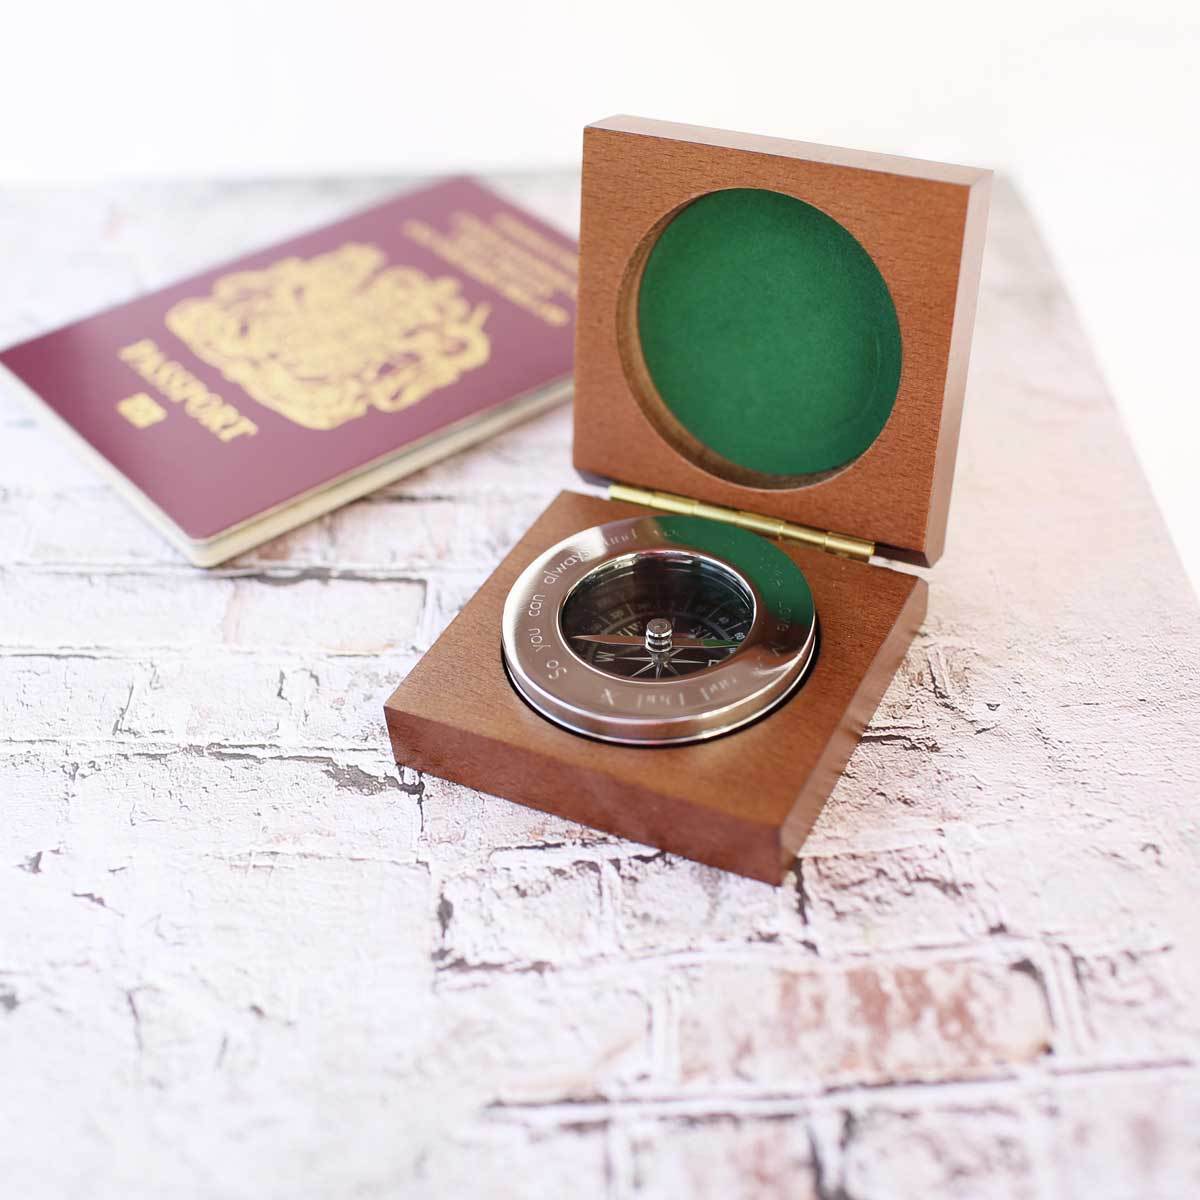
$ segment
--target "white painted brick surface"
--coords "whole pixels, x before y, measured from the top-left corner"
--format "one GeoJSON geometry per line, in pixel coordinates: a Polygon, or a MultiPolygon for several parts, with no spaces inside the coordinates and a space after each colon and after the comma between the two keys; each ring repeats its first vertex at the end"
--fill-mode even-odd
{"type": "MultiPolygon", "coordinates": [[[[932,574],[931,615],[784,888],[770,889],[393,766],[382,727],[382,700],[559,488],[572,485],[569,414],[553,413],[205,574],[193,570],[0,386],[0,1195],[26,1198],[507,1197],[891,1199],[1189,1200],[1200,1193],[1200,925],[1197,921],[1200,619],[1069,308],[1015,197],[1001,187],[994,213],[948,555],[932,574]]],[[[27,192],[0,207],[0,343],[16,340],[374,199],[387,185],[362,183],[27,192]]],[[[509,181],[569,227],[576,209],[570,181],[509,181]]]]}
{"type": "Polygon", "coordinates": [[[1049,1017],[1040,979],[1027,961],[981,962],[960,959],[853,965],[832,969],[783,967],[758,961],[733,959],[685,969],[679,1009],[680,1079],[686,1084],[723,1085],[816,1090],[823,1085],[982,1077],[1004,1066],[1031,1061],[1053,1047],[1049,1017]]]}
{"type": "Polygon", "coordinates": [[[844,1134],[844,1195],[849,1199],[892,1195],[900,1178],[906,1191],[925,1200],[959,1200],[962,1196],[978,1200],[1007,1200],[1011,1197],[1034,1197],[1038,1195],[1037,1172],[1028,1130],[1019,1113],[1004,1105],[964,1105],[961,1109],[916,1112],[877,1107],[851,1118],[844,1134]]]}
{"type": "Polygon", "coordinates": [[[781,1116],[743,1117],[720,1115],[669,1120],[637,1126],[629,1132],[631,1168],[627,1186],[636,1193],[670,1196],[716,1195],[734,1200],[757,1200],[765,1196],[785,1197],[789,1200],[821,1200],[810,1140],[803,1123],[781,1116]]]}

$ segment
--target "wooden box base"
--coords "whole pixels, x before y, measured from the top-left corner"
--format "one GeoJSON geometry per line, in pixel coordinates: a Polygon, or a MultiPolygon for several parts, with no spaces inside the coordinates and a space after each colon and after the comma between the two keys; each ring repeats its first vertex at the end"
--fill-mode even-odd
{"type": "Polygon", "coordinates": [[[920,624],[926,608],[927,584],[915,576],[790,545],[782,547],[805,571],[816,600],[821,640],[816,665],[799,692],[758,723],[713,741],[677,747],[630,748],[593,741],[558,728],[531,710],[515,693],[501,664],[501,612],[509,589],[521,570],[542,550],[580,529],[649,511],[632,505],[563,491],[386,702],[385,714],[396,762],[742,875],[779,884],[814,822],[920,624]]]}

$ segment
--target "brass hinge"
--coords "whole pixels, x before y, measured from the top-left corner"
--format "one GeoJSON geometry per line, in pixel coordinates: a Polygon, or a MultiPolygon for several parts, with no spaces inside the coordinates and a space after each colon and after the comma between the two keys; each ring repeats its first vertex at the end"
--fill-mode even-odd
{"type": "Polygon", "coordinates": [[[873,542],[851,536],[818,529],[746,511],[708,504],[701,501],[673,494],[613,483],[608,486],[608,498],[638,504],[668,512],[702,517],[748,529],[761,534],[803,543],[835,555],[860,561],[868,561],[876,550],[873,542]]]}

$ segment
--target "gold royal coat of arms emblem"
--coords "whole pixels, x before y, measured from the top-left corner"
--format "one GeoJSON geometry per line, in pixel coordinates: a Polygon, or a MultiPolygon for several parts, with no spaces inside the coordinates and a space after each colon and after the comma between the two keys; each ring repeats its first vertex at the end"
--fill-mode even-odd
{"type": "Polygon", "coordinates": [[[411,266],[388,266],[384,251],[370,244],[351,243],[307,260],[290,256],[263,269],[233,273],[217,279],[208,297],[181,300],[166,313],[166,326],[195,353],[257,402],[303,427],[330,431],[375,409],[390,414],[407,408],[489,361],[490,341],[484,327],[491,308],[485,304],[474,305],[461,294],[459,280],[449,276],[434,278],[411,266]]]}

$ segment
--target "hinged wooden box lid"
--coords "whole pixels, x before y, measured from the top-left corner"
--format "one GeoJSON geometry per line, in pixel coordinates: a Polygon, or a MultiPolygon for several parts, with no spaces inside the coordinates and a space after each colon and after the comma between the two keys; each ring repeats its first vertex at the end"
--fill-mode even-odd
{"type": "Polygon", "coordinates": [[[626,484],[656,489],[866,540],[887,556],[929,565],[942,553],[984,239],[990,178],[988,171],[617,116],[585,129],[576,364],[574,459],[578,469],[626,484]]]}

